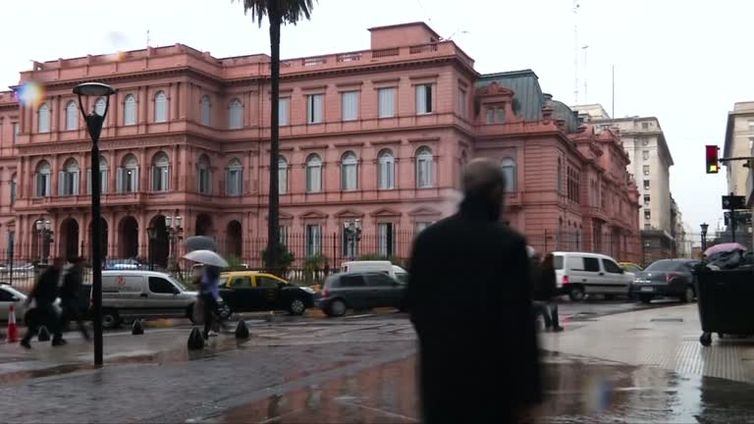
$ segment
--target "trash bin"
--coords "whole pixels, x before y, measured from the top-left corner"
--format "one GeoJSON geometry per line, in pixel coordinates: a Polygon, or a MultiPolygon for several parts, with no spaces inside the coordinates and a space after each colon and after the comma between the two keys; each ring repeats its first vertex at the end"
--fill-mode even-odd
{"type": "Polygon", "coordinates": [[[714,331],[721,337],[726,334],[745,335],[754,335],[754,268],[747,266],[734,269],[722,270],[712,270],[701,264],[695,268],[697,297],[700,320],[703,332],[699,339],[702,346],[709,346],[711,342],[711,335],[714,331]]]}

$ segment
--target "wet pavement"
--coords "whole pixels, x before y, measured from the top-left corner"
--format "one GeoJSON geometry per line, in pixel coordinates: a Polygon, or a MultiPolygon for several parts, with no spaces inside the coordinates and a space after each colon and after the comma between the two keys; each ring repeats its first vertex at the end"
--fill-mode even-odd
{"type": "MultiPolygon", "coordinates": [[[[545,358],[544,375],[545,401],[527,416],[524,421],[550,423],[608,423],[613,422],[660,423],[689,423],[696,422],[713,423],[754,422],[754,386],[708,377],[684,376],[654,368],[636,367],[561,357],[557,355],[545,358]]],[[[409,423],[418,422],[418,405],[416,397],[415,356],[398,361],[385,364],[340,378],[285,393],[275,393],[265,399],[247,404],[214,416],[193,418],[193,422],[252,423],[409,423]]]]}

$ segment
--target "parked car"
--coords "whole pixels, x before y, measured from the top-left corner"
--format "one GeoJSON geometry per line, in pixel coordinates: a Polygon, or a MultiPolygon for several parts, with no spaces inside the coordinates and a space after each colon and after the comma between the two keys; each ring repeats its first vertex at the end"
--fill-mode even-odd
{"type": "Polygon", "coordinates": [[[622,269],[613,258],[602,254],[583,252],[553,252],[557,286],[560,294],[568,294],[572,301],[582,301],[587,294],[600,294],[609,299],[617,295],[627,296],[629,292],[629,285],[633,282],[635,275],[622,269]]]}
{"type": "Polygon", "coordinates": [[[695,298],[695,294],[693,267],[699,262],[691,259],[678,258],[659,260],[653,263],[641,272],[637,273],[630,289],[631,295],[646,303],[658,297],[677,297],[683,302],[692,302],[695,298]]]}
{"type": "Polygon", "coordinates": [[[144,264],[133,258],[127,259],[111,259],[106,261],[104,269],[107,270],[134,270],[147,269],[148,265],[144,264]]]}
{"type": "Polygon", "coordinates": [[[193,291],[188,291],[183,284],[168,274],[158,272],[142,270],[110,270],[102,272],[102,298],[103,328],[113,328],[118,326],[125,320],[163,318],[186,318],[193,319],[193,305],[197,297],[197,293],[193,291]]]}
{"type": "Polygon", "coordinates": [[[630,262],[619,262],[618,265],[625,270],[625,271],[630,272],[635,274],[642,271],[643,269],[640,265],[630,262]]]}
{"type": "Polygon", "coordinates": [[[393,264],[389,261],[371,260],[367,260],[363,261],[352,261],[344,262],[341,266],[341,272],[382,272],[387,274],[396,281],[406,284],[408,283],[408,274],[406,270],[399,266],[393,264]]]}
{"type": "Polygon", "coordinates": [[[8,321],[10,305],[15,305],[15,315],[17,322],[22,323],[25,312],[25,308],[24,303],[28,296],[7,284],[0,284],[0,321],[8,321]]]}
{"type": "Polygon", "coordinates": [[[253,271],[234,271],[220,274],[220,294],[224,301],[230,308],[232,312],[246,312],[280,310],[286,310],[293,315],[302,315],[306,309],[314,306],[315,291],[308,287],[301,287],[290,283],[272,274],[253,271]]]}
{"type": "Polygon", "coordinates": [[[321,296],[318,300],[318,307],[329,316],[343,316],[349,308],[356,309],[365,309],[377,307],[395,307],[400,309],[404,307],[406,284],[394,279],[384,272],[350,272],[346,273],[339,273],[329,276],[325,281],[321,296]]]}

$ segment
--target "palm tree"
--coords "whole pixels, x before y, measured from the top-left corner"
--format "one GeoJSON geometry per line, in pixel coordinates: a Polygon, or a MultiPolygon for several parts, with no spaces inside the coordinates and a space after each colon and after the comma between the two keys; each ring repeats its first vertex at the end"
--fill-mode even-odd
{"type": "Polygon", "coordinates": [[[304,17],[309,20],[314,0],[237,0],[243,3],[244,13],[250,13],[252,17],[261,27],[264,16],[268,17],[270,26],[271,62],[270,66],[271,70],[270,159],[269,195],[268,208],[268,239],[265,257],[265,265],[268,270],[276,272],[280,269],[279,264],[282,253],[279,237],[279,193],[278,178],[279,142],[279,112],[278,108],[279,100],[280,38],[280,30],[281,24],[296,23],[304,17]]]}

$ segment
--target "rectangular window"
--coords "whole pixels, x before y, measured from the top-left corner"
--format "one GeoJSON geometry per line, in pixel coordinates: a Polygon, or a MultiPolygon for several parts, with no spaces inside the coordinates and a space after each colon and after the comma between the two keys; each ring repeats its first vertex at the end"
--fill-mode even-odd
{"type": "Polygon", "coordinates": [[[432,113],[432,84],[421,84],[416,86],[416,114],[425,114],[432,113]]]}
{"type": "Polygon", "coordinates": [[[463,88],[459,88],[458,93],[458,112],[460,116],[465,118],[467,115],[467,101],[468,103],[466,90],[463,88]]]}
{"type": "Polygon", "coordinates": [[[200,194],[211,194],[211,185],[210,170],[205,168],[199,168],[199,185],[198,189],[200,194]]]}
{"type": "Polygon", "coordinates": [[[647,179],[643,180],[643,186],[645,190],[649,190],[650,188],[650,180],[645,180],[647,179]]]}
{"type": "Polygon", "coordinates": [[[647,122],[643,122],[641,123],[642,129],[648,129],[649,127],[649,123],[647,122]]]}
{"type": "Polygon", "coordinates": [[[59,196],[69,196],[78,194],[79,182],[79,171],[73,171],[69,172],[65,171],[61,171],[59,174],[59,196]]]}
{"type": "Polygon", "coordinates": [[[644,212],[644,216],[645,220],[650,220],[651,218],[651,211],[649,209],[645,209],[644,212]]]}
{"type": "Polygon", "coordinates": [[[279,240],[281,245],[287,247],[288,245],[288,227],[283,225],[279,226],[279,240]]]}
{"type": "Polygon", "coordinates": [[[11,181],[10,190],[10,206],[14,206],[15,204],[16,199],[17,195],[17,184],[15,176],[11,181]]]}
{"type": "Polygon", "coordinates": [[[238,196],[242,195],[242,169],[228,169],[227,173],[226,194],[230,196],[238,196]]]}
{"type": "Polygon", "coordinates": [[[359,255],[359,238],[354,234],[349,236],[349,232],[344,229],[342,232],[342,254],[344,258],[357,258],[359,255]]]}
{"type": "Polygon", "coordinates": [[[118,168],[118,171],[116,175],[116,181],[117,191],[120,193],[128,193],[137,192],[139,188],[138,183],[139,168],[118,168]]]}
{"type": "Polygon", "coordinates": [[[315,224],[307,224],[305,228],[306,244],[306,253],[307,257],[317,256],[321,254],[322,240],[322,226],[315,224]]]}
{"type": "Polygon", "coordinates": [[[36,192],[38,197],[46,197],[50,195],[50,183],[51,181],[50,174],[37,174],[37,188],[36,192]]]}
{"type": "Polygon", "coordinates": [[[649,152],[648,150],[644,150],[642,153],[642,156],[643,160],[648,160],[649,158],[649,152]]]}
{"type": "Polygon", "coordinates": [[[504,107],[488,107],[486,110],[486,124],[504,123],[505,118],[504,107]]]}
{"type": "Polygon", "coordinates": [[[645,208],[650,206],[650,195],[644,195],[643,198],[645,208]]]}
{"type": "Polygon", "coordinates": [[[396,88],[382,88],[378,90],[379,118],[387,118],[395,116],[395,100],[396,88]]]}
{"type": "Polygon", "coordinates": [[[307,123],[312,124],[321,123],[323,119],[324,94],[317,94],[313,95],[307,95],[307,123]]]}
{"type": "Polygon", "coordinates": [[[156,166],[152,168],[152,177],[153,191],[158,192],[164,192],[168,191],[169,172],[167,166],[156,166]]]}
{"type": "Polygon", "coordinates": [[[649,165],[643,165],[643,175],[645,176],[649,176],[650,174],[650,169],[649,165]]]}
{"type": "Polygon", "coordinates": [[[290,102],[290,98],[285,97],[279,99],[278,107],[279,121],[279,126],[285,126],[290,125],[289,118],[290,102]]]}
{"type": "Polygon", "coordinates": [[[378,254],[386,257],[394,255],[394,223],[378,223],[378,254]]]}
{"type": "Polygon", "coordinates": [[[359,112],[359,91],[349,91],[341,93],[341,103],[342,121],[350,121],[357,120],[359,112]]]}
{"type": "Polygon", "coordinates": [[[279,194],[286,194],[288,190],[287,171],[287,167],[281,167],[279,163],[278,174],[278,190],[279,194]]]}

